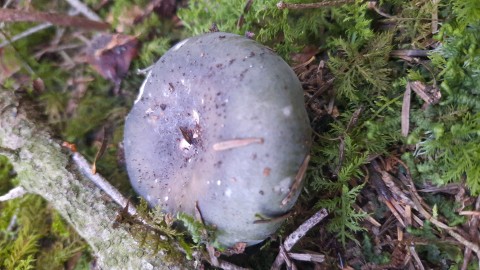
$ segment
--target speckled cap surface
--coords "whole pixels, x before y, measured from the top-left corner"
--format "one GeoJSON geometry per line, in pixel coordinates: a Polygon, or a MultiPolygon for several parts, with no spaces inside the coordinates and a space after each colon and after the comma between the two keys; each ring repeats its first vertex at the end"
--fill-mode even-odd
{"type": "Polygon", "coordinates": [[[269,49],[250,39],[233,34],[217,32],[190,38],[180,42],[167,52],[153,67],[142,86],[139,96],[126,120],[124,142],[128,173],[134,189],[153,206],[159,205],[169,213],[184,212],[194,216],[196,202],[205,222],[218,228],[218,240],[222,245],[231,246],[238,242],[244,242],[250,245],[260,242],[276,231],[283,220],[274,218],[287,213],[295,202],[301,190],[301,184],[291,191],[309,152],[311,132],[307,115],[304,105],[303,90],[296,76],[287,63],[269,49]],[[284,201],[288,195],[292,199],[284,201]]]}

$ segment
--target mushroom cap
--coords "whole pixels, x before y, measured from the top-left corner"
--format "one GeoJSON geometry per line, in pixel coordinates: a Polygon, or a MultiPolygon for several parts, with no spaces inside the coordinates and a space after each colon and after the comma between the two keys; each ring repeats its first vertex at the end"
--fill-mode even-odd
{"type": "Polygon", "coordinates": [[[216,226],[218,230],[217,240],[224,246],[231,246],[242,241],[248,245],[259,243],[277,230],[283,220],[274,218],[286,214],[294,204],[301,190],[303,176],[299,171],[308,159],[311,136],[309,121],[304,105],[303,91],[300,82],[288,64],[268,48],[242,36],[228,33],[214,32],[183,40],[162,56],[149,73],[140,90],[140,94],[126,120],[124,138],[125,154],[128,172],[133,188],[152,206],[160,205],[164,211],[172,213],[183,212],[194,216],[197,206],[205,223],[216,226]]]}

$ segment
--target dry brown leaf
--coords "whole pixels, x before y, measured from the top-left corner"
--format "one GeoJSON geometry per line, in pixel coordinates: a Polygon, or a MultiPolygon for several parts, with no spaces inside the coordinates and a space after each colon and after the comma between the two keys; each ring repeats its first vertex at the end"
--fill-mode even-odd
{"type": "Polygon", "coordinates": [[[319,52],[319,50],[317,46],[305,46],[307,47],[303,48],[302,52],[298,53],[292,54],[291,58],[293,63],[293,66],[299,65],[306,62],[313,57],[319,52]]]}
{"type": "Polygon", "coordinates": [[[132,60],[137,54],[137,48],[138,42],[136,37],[122,34],[103,34],[93,39],[86,53],[86,61],[103,77],[115,83],[118,88],[122,78],[126,75],[132,60]]]}
{"type": "Polygon", "coordinates": [[[436,104],[440,101],[441,95],[440,91],[437,86],[426,85],[422,82],[418,81],[414,81],[410,83],[411,89],[423,100],[428,104],[436,104]]]}

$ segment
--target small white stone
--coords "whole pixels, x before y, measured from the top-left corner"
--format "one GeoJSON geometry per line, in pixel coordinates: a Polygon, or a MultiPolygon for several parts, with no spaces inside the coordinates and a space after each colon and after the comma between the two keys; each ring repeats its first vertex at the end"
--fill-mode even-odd
{"type": "Polygon", "coordinates": [[[219,179],[217,182],[218,187],[219,186],[221,185],[221,181],[219,179]]]}
{"type": "Polygon", "coordinates": [[[167,196],[165,196],[164,199],[164,201],[168,201],[169,197],[167,196]]]}
{"type": "Polygon", "coordinates": [[[232,192],[231,189],[226,189],[225,194],[224,192],[225,196],[230,197],[231,197],[232,192]]]}

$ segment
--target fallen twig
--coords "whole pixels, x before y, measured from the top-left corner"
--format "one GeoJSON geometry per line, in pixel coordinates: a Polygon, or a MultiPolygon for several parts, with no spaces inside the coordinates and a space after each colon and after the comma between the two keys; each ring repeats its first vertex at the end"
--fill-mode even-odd
{"type": "Polygon", "coordinates": [[[98,160],[102,157],[107,147],[108,143],[108,139],[111,134],[111,128],[108,128],[104,126],[103,129],[103,136],[102,140],[101,145],[96,154],[91,168],[91,172],[94,174],[96,174],[96,164],[98,160]]]}
{"type": "Polygon", "coordinates": [[[223,260],[219,260],[219,266],[218,267],[222,268],[220,269],[229,270],[250,270],[250,268],[244,268],[233,264],[229,262],[223,260]]]}
{"type": "Polygon", "coordinates": [[[440,91],[437,86],[430,85],[426,85],[423,83],[419,81],[412,81],[414,82],[410,82],[411,89],[423,100],[428,104],[436,104],[440,101],[441,95],[440,91]]]}
{"type": "Polygon", "coordinates": [[[287,269],[296,270],[298,270],[297,269],[296,265],[292,262],[283,245],[280,245],[280,253],[284,261],[287,266],[287,269]]]}
{"type": "Polygon", "coordinates": [[[2,48],[9,44],[19,40],[35,33],[50,27],[53,24],[49,23],[44,23],[39,25],[38,25],[31,28],[27,30],[12,37],[8,40],[6,40],[1,43],[0,44],[0,48],[2,48]]]}
{"type": "Polygon", "coordinates": [[[459,215],[476,216],[480,216],[480,211],[463,211],[459,212],[459,215]]]}
{"type": "Polygon", "coordinates": [[[438,17],[438,5],[440,1],[441,0],[432,0],[433,7],[432,18],[431,28],[432,30],[432,34],[436,34],[438,31],[439,20],[438,17]]]}
{"type": "Polygon", "coordinates": [[[303,180],[308,167],[308,164],[310,160],[310,156],[308,153],[307,155],[304,159],[296,175],[293,183],[287,196],[282,200],[281,205],[284,206],[289,203],[298,190],[303,180]]]}
{"type": "MultiPolygon", "coordinates": [[[[460,212],[460,215],[462,215],[462,212],[473,212],[470,214],[473,214],[470,220],[469,225],[469,234],[471,238],[475,241],[476,241],[480,240],[479,237],[478,227],[480,222],[480,196],[478,196],[475,205],[475,210],[477,211],[464,211],[460,212]]],[[[468,269],[468,265],[471,259],[472,255],[472,251],[470,248],[466,248],[464,252],[464,259],[461,270],[466,270],[468,269]]],[[[477,253],[477,257],[479,261],[479,265],[480,263],[480,254],[477,253]]]]}
{"type": "Polygon", "coordinates": [[[133,205],[128,203],[128,199],[125,197],[113,186],[104,178],[98,174],[93,174],[91,170],[91,166],[88,162],[82,155],[77,152],[72,154],[72,158],[80,172],[87,178],[91,181],[101,189],[111,198],[118,204],[123,207],[128,206],[128,214],[133,215],[131,216],[137,215],[137,209],[133,205]]]}
{"type": "Polygon", "coordinates": [[[21,197],[27,193],[27,191],[21,186],[17,186],[9,191],[8,193],[2,196],[0,196],[0,202],[2,202],[10,200],[21,197]]]}
{"type": "Polygon", "coordinates": [[[247,14],[251,7],[253,3],[253,0],[247,0],[247,2],[245,6],[242,14],[238,20],[237,21],[237,25],[236,25],[239,30],[243,25],[245,19],[244,18],[245,14],[247,14]]]}
{"type": "Polygon", "coordinates": [[[411,91],[410,82],[407,82],[406,89],[404,95],[402,106],[401,121],[401,133],[403,137],[407,137],[409,132],[410,109],[411,95],[411,91]]]}
{"type": "Polygon", "coordinates": [[[414,246],[409,246],[408,248],[410,252],[410,253],[414,259],[416,263],[417,267],[417,269],[421,270],[425,270],[425,269],[417,252],[416,251],[414,246]]]}
{"type": "Polygon", "coordinates": [[[91,20],[96,21],[102,21],[102,19],[93,11],[87,6],[85,4],[78,0],[66,0],[71,6],[77,10],[86,17],[91,20]]]}
{"type": "MultiPolygon", "coordinates": [[[[306,221],[285,239],[284,243],[282,244],[286,252],[290,251],[295,244],[312,228],[322,220],[328,215],[327,209],[322,209],[316,213],[306,221]]],[[[271,270],[276,270],[280,269],[284,262],[283,256],[279,253],[276,258],[272,265],[271,270]]]]}
{"type": "Polygon", "coordinates": [[[278,2],[276,6],[277,6],[278,9],[308,9],[319,8],[337,6],[350,3],[354,3],[356,1],[354,0],[338,0],[336,1],[329,1],[314,3],[302,3],[304,4],[296,3],[286,3],[282,1],[278,2]]]}
{"type": "Polygon", "coordinates": [[[54,13],[43,12],[33,11],[26,11],[14,9],[0,9],[0,21],[9,22],[48,22],[54,25],[63,26],[67,26],[81,28],[89,30],[96,30],[101,31],[110,29],[110,24],[106,23],[83,18],[83,17],[74,16],[70,16],[62,14],[54,13]]]}
{"type": "Polygon", "coordinates": [[[287,254],[289,257],[290,258],[299,261],[319,262],[318,263],[324,262],[325,258],[325,256],[320,254],[304,253],[295,253],[287,252],[287,254]]]}

